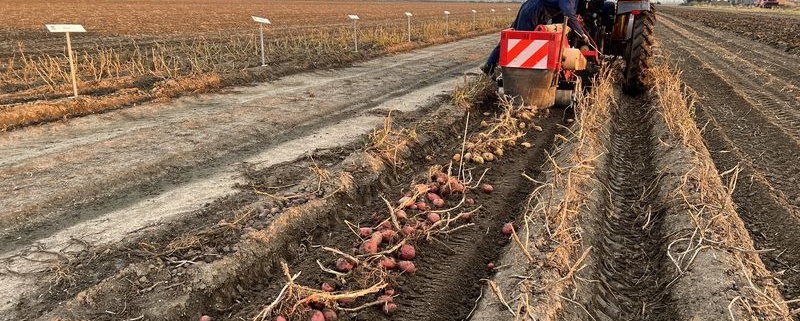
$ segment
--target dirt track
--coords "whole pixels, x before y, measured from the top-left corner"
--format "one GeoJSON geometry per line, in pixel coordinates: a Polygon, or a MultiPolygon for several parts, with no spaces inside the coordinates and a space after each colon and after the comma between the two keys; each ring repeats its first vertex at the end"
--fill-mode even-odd
{"type": "MultiPolygon", "coordinates": [[[[720,173],[738,166],[742,171],[733,197],[758,249],[767,251],[760,255],[770,269],[783,284],[782,291],[787,300],[800,296],[800,236],[800,189],[798,184],[800,169],[796,160],[800,157],[800,73],[797,69],[799,57],[725,32],[688,24],[685,20],[662,13],[658,30],[662,44],[674,62],[683,72],[682,78],[691,89],[697,92],[697,121],[720,173]]],[[[795,304],[789,306],[796,309],[800,306],[795,304]]]]}

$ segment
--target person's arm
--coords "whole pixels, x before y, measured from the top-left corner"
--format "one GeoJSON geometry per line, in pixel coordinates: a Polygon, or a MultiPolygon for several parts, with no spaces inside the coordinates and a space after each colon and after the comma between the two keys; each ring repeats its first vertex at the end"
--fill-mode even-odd
{"type": "Polygon", "coordinates": [[[578,19],[576,14],[577,10],[577,0],[559,0],[559,8],[564,16],[568,19],[568,25],[576,34],[582,38],[584,38],[584,34],[583,29],[578,19]]]}

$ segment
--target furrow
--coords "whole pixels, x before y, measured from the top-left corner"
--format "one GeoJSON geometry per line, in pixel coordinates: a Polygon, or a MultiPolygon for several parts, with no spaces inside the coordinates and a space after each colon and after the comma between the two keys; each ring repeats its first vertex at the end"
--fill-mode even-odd
{"type": "Polygon", "coordinates": [[[609,159],[606,176],[610,196],[606,201],[599,242],[596,246],[600,251],[597,293],[593,301],[593,314],[601,320],[660,320],[667,314],[668,306],[664,304],[665,283],[662,277],[661,268],[666,256],[662,248],[662,213],[652,205],[656,194],[651,184],[656,178],[651,156],[652,150],[648,109],[639,102],[628,101],[614,115],[609,159]]]}

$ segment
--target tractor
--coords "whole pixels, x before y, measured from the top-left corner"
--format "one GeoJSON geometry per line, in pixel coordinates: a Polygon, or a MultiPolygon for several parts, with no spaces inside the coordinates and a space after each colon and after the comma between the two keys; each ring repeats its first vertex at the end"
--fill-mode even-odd
{"type": "Polygon", "coordinates": [[[637,95],[646,91],[649,85],[648,75],[645,71],[651,66],[655,19],[654,6],[648,1],[620,1],[586,0],[578,9],[577,14],[589,39],[588,43],[576,37],[571,37],[564,17],[560,24],[539,25],[534,31],[523,31],[508,29],[501,31],[500,54],[501,79],[498,83],[506,96],[513,97],[515,104],[534,106],[538,108],[567,107],[573,105],[577,93],[590,87],[588,82],[604,61],[621,57],[625,61],[622,90],[628,95],[637,95]]]}

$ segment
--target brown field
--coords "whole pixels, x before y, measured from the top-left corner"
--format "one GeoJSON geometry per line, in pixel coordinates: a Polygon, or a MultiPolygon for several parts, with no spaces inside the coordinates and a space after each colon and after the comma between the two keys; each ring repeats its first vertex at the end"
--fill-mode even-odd
{"type": "Polygon", "coordinates": [[[332,2],[292,1],[276,3],[249,1],[231,1],[221,2],[184,0],[180,1],[76,1],[54,4],[43,1],[11,1],[0,4],[4,17],[11,22],[0,27],[0,130],[112,109],[155,98],[170,98],[189,92],[205,91],[227,85],[267,79],[299,70],[337,65],[388,52],[393,52],[493,31],[508,25],[516,10],[516,5],[415,2],[332,2]],[[72,94],[63,34],[49,34],[43,26],[48,23],[81,23],[88,33],[72,35],[82,99],[63,100],[72,94]],[[251,20],[250,15],[265,16],[274,22],[265,30],[267,67],[261,69],[257,24],[251,20]],[[361,18],[359,30],[359,53],[354,53],[352,29],[347,14],[358,14],[361,18]],[[405,11],[414,13],[409,44],[405,11]],[[450,10],[449,25],[445,25],[443,10],[450,10]],[[473,23],[472,8],[479,11],[473,23]],[[496,15],[490,13],[490,8],[496,8],[496,15]]]}
{"type": "MultiPolygon", "coordinates": [[[[88,115],[103,105],[112,109],[134,96],[146,100],[239,83],[217,92],[149,102],[105,113],[25,126],[0,134],[0,320],[336,321],[486,321],[733,320],[800,321],[800,73],[795,38],[773,39],[800,20],[800,16],[773,16],[769,10],[751,14],[695,7],[661,6],[657,11],[649,91],[633,96],[623,93],[622,58],[603,59],[589,89],[578,93],[572,107],[541,109],[513,105],[477,67],[499,40],[491,20],[473,31],[469,22],[454,22],[452,36],[444,36],[441,22],[420,23],[420,37],[406,45],[400,20],[364,21],[363,51],[352,53],[347,23],[307,36],[308,28],[284,29],[267,66],[235,70],[236,44],[217,37],[180,52],[181,36],[166,37],[124,64],[139,76],[102,75],[98,82],[83,81],[99,88],[135,80],[133,87],[71,99],[45,99],[7,106],[8,111],[49,104],[54,111],[69,105],[88,115]],[[186,69],[172,63],[191,61],[186,69]]],[[[28,60],[28,71],[45,72],[35,58],[28,60]]]]}

